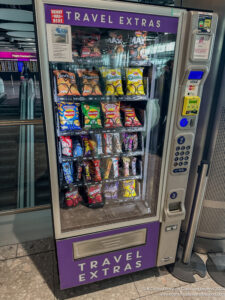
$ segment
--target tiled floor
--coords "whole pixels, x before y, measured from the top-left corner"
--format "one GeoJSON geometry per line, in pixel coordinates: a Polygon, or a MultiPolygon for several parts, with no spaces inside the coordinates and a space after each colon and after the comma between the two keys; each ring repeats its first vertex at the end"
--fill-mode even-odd
{"type": "Polygon", "coordinates": [[[208,274],[204,279],[196,275],[196,283],[192,284],[188,284],[178,280],[168,273],[165,268],[156,268],[135,273],[134,274],[106,280],[96,283],[67,290],[61,291],[59,289],[54,243],[50,238],[44,240],[31,242],[15,245],[0,247],[0,300],[8,300],[6,299],[14,300],[40,300],[72,299],[81,300],[128,300],[133,299],[149,300],[172,299],[176,300],[189,299],[187,300],[196,299],[225,299],[225,291],[211,279],[208,274]]]}

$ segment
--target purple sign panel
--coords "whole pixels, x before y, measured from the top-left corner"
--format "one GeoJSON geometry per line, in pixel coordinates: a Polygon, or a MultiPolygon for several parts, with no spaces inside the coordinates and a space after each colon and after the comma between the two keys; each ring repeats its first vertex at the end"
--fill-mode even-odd
{"type": "Polygon", "coordinates": [[[159,32],[176,33],[178,25],[178,18],[169,16],[163,16],[147,14],[142,14],[126,12],[98,9],[84,8],[71,6],[53,5],[45,4],[45,11],[46,23],[59,24],[73,25],[77,26],[94,27],[117,29],[133,30],[137,30],[159,32]]]}
{"type": "Polygon", "coordinates": [[[57,247],[58,265],[59,269],[60,285],[61,289],[71,288],[72,287],[90,283],[117,276],[149,268],[156,266],[156,260],[158,245],[159,230],[160,222],[153,222],[151,223],[117,229],[99,233],[57,241],[56,243],[57,247]],[[74,259],[73,250],[73,243],[103,237],[109,237],[112,235],[122,233],[131,232],[140,229],[147,229],[146,238],[146,243],[142,245],[93,256],[80,259],[74,259]]]}
{"type": "Polygon", "coordinates": [[[0,51],[0,60],[11,60],[24,61],[37,60],[37,57],[35,52],[14,52],[0,51]]]}

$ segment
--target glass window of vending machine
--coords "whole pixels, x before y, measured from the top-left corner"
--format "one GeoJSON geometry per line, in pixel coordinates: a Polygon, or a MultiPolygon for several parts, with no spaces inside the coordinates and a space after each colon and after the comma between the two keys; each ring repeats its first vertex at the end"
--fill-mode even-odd
{"type": "MultiPolygon", "coordinates": [[[[156,266],[159,240],[164,250],[159,265],[174,262],[179,233],[180,223],[185,214],[183,204],[193,137],[191,132],[186,136],[182,126],[179,135],[174,128],[179,104],[178,86],[181,81],[181,66],[185,51],[185,45],[189,50],[190,37],[185,39],[185,32],[187,25],[187,11],[112,1],[65,1],[35,1],[39,46],[40,62],[50,165],[54,223],[61,289],[71,287],[156,266]],[[166,256],[164,254],[167,242],[171,246],[166,256]],[[164,201],[169,190],[172,201],[164,201]],[[170,155],[173,161],[169,165],[170,155]]],[[[199,87],[208,70],[202,66],[197,70],[202,72],[202,77],[196,80],[199,87]]],[[[188,63],[189,70],[184,71],[184,84],[190,81],[189,73],[192,69],[188,63]]],[[[185,123],[183,117],[181,124],[185,123]]]]}

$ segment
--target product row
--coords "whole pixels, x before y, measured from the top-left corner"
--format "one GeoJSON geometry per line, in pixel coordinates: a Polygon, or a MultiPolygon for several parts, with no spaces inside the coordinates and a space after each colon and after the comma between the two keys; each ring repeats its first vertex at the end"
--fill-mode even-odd
{"type": "Polygon", "coordinates": [[[141,175],[141,160],[136,157],[125,157],[125,156],[121,158],[117,157],[113,157],[105,159],[98,159],[88,160],[80,162],[75,163],[70,161],[66,162],[62,162],[62,166],[64,181],[65,179],[66,184],[81,183],[100,182],[104,180],[117,179],[123,179],[130,176],[134,176],[141,175]]]}
{"type": "Polygon", "coordinates": [[[152,41],[148,36],[148,31],[123,31],[115,30],[107,31],[107,33],[101,31],[97,32],[88,32],[85,30],[74,30],[73,28],[72,39],[74,42],[72,48],[73,53],[73,57],[100,57],[103,55],[122,55],[125,53],[129,53],[130,59],[139,60],[147,60],[150,53],[147,48],[147,44],[150,45],[150,41],[152,41]]]}
{"type": "Polygon", "coordinates": [[[136,133],[121,133],[115,132],[117,133],[108,133],[100,134],[100,133],[89,135],[83,135],[79,137],[62,136],[59,138],[60,142],[60,152],[63,157],[72,157],[76,158],[81,157],[93,157],[101,155],[109,155],[133,152],[140,150],[142,150],[142,141],[141,136],[136,133]]]}
{"type": "Polygon", "coordinates": [[[129,105],[123,105],[119,102],[111,103],[105,102],[101,102],[101,108],[99,103],[81,103],[81,111],[80,108],[80,104],[71,102],[61,102],[57,103],[58,109],[60,129],[61,131],[76,130],[82,130],[81,121],[82,119],[83,123],[83,129],[88,129],[108,128],[131,127],[141,127],[142,125],[138,119],[136,115],[135,109],[129,105]],[[123,124],[121,118],[121,113],[122,111],[123,124]]]}
{"type": "Polygon", "coordinates": [[[129,96],[132,95],[145,95],[145,91],[143,81],[143,68],[125,68],[126,79],[126,83],[124,87],[122,83],[121,70],[119,69],[111,69],[102,67],[98,70],[94,69],[77,69],[76,72],[70,72],[63,70],[54,70],[53,73],[56,79],[57,93],[58,96],[104,96],[122,96],[125,94],[129,96]]]}
{"type": "Polygon", "coordinates": [[[82,204],[91,208],[96,208],[103,207],[104,203],[110,201],[117,201],[121,198],[127,200],[133,199],[138,196],[137,191],[136,192],[137,187],[136,180],[126,180],[122,182],[105,183],[104,185],[100,184],[91,185],[86,187],[81,188],[70,186],[69,190],[65,192],[65,207],[71,207],[69,208],[75,207],[79,204],[82,204]]]}

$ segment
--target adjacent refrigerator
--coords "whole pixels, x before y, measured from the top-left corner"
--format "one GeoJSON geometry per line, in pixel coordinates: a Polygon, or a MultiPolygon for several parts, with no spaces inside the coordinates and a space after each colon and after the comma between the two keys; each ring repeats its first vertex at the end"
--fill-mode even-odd
{"type": "Polygon", "coordinates": [[[56,243],[60,285],[63,289],[174,262],[178,240],[181,221],[185,216],[184,201],[197,119],[201,98],[201,89],[209,71],[210,62],[216,26],[216,16],[210,13],[190,12],[183,10],[115,1],[35,1],[35,6],[39,54],[51,181],[53,219],[56,243]]]}

